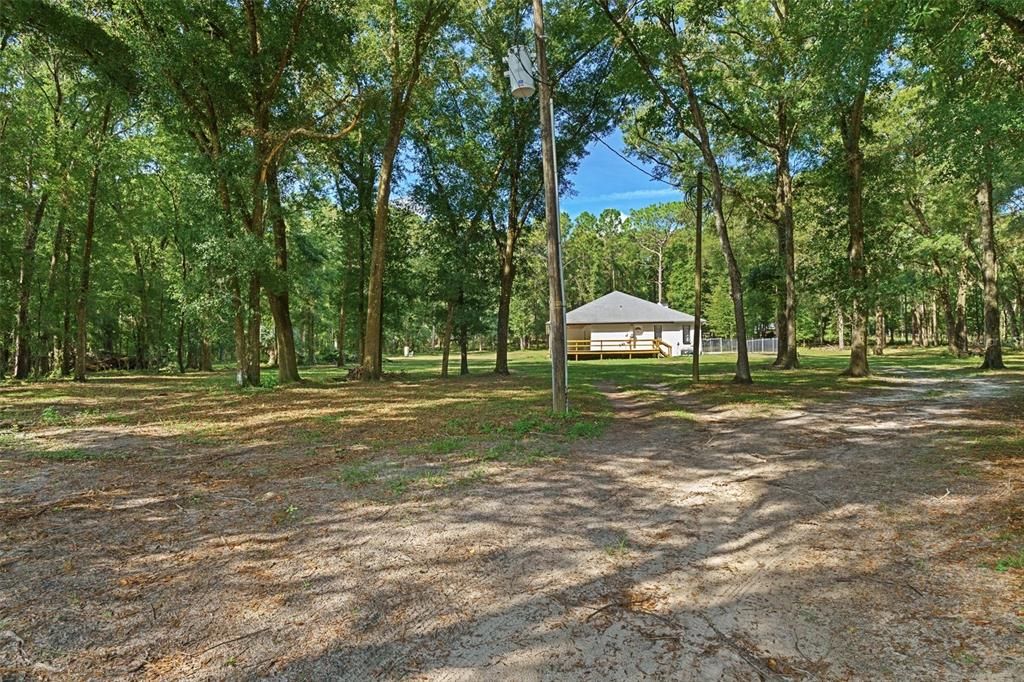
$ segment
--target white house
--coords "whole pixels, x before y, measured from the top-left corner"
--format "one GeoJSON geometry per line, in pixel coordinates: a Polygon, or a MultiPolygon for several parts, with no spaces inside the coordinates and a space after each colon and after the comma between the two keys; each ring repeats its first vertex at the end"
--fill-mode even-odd
{"type": "Polygon", "coordinates": [[[644,357],[675,356],[693,353],[693,331],[695,318],[691,315],[621,292],[613,292],[569,312],[566,317],[568,354],[571,359],[610,357],[644,357]]]}

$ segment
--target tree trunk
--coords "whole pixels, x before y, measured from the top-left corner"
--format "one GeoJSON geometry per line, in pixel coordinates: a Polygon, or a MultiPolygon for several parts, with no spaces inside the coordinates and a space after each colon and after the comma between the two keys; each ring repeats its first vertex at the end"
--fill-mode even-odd
{"type": "Polygon", "coordinates": [[[958,274],[955,315],[955,327],[957,355],[962,356],[968,354],[969,348],[966,312],[969,272],[966,258],[962,260],[960,270],[958,274]]]}
{"type": "Polygon", "coordinates": [[[211,345],[208,339],[202,338],[200,342],[200,349],[199,370],[203,372],[213,372],[212,353],[211,345]]]}
{"type": "Polygon", "coordinates": [[[64,249],[64,268],[62,302],[61,344],[61,355],[60,372],[62,377],[70,376],[73,370],[73,347],[71,332],[72,286],[72,271],[73,246],[71,237],[69,233],[65,238],[64,249]]]}
{"type": "Polygon", "coordinates": [[[1013,298],[1016,302],[1017,318],[1017,325],[1016,336],[1018,349],[1024,342],[1024,281],[1021,277],[1021,272],[1020,265],[1016,265],[1011,271],[1013,275],[1015,294],[1013,298]]]}
{"type": "Polygon", "coordinates": [[[886,328],[884,310],[878,305],[875,312],[875,325],[876,341],[874,349],[874,355],[879,356],[883,356],[886,344],[886,328]]]}
{"type": "Polygon", "coordinates": [[[949,289],[948,283],[943,282],[938,292],[940,304],[942,308],[945,326],[947,351],[950,355],[957,356],[959,353],[957,342],[957,333],[955,312],[949,289]]]}
{"type": "Polygon", "coordinates": [[[952,299],[948,281],[943,281],[937,291],[940,305],[942,309],[945,328],[947,350],[949,354],[955,356],[959,355],[956,313],[952,299]]]}
{"type": "Polygon", "coordinates": [[[35,267],[35,253],[38,236],[48,200],[50,194],[44,193],[37,204],[34,212],[27,219],[19,272],[17,321],[15,329],[14,348],[14,379],[25,379],[29,377],[31,361],[31,347],[29,323],[29,311],[32,283],[35,267]]]}
{"type": "Polygon", "coordinates": [[[358,332],[358,354],[361,363],[365,353],[365,344],[366,334],[368,279],[366,257],[366,240],[364,232],[362,228],[359,229],[359,262],[360,282],[358,304],[357,319],[359,327],[358,332]]]}
{"type": "Polygon", "coordinates": [[[849,364],[845,374],[852,377],[864,377],[870,374],[867,351],[867,325],[865,308],[866,288],[866,271],[864,247],[863,194],[863,155],[860,147],[867,82],[865,81],[850,109],[842,118],[841,127],[846,155],[848,178],[848,226],[850,235],[848,251],[852,289],[852,313],[851,352],[849,364]]]}
{"type": "Polygon", "coordinates": [[[414,38],[410,48],[408,63],[403,69],[399,57],[401,50],[402,33],[399,29],[398,3],[391,5],[392,13],[389,19],[389,49],[393,57],[390,90],[387,133],[381,156],[380,170],[377,175],[367,299],[366,325],[363,337],[362,367],[364,380],[380,380],[382,372],[383,348],[383,311],[385,262],[387,250],[387,231],[394,165],[416,88],[420,79],[422,62],[431,43],[453,10],[453,6],[439,2],[428,2],[412,34],[414,38]]]}
{"type": "Polygon", "coordinates": [[[61,368],[60,372],[62,377],[66,377],[72,375],[74,352],[72,346],[71,323],[71,308],[69,299],[66,303],[63,313],[62,326],[62,347],[61,368]]]}
{"type": "Polygon", "coordinates": [[[266,293],[269,306],[274,323],[275,336],[274,342],[278,384],[286,384],[301,381],[298,368],[294,337],[294,330],[289,311],[290,305],[287,290],[277,295],[268,289],[266,293]]]}
{"type": "Polygon", "coordinates": [[[247,303],[248,313],[248,327],[246,369],[249,385],[254,386],[261,386],[261,379],[262,346],[261,335],[261,309],[260,300],[261,284],[259,272],[250,272],[249,277],[248,299],[247,303]]]}
{"type": "Polygon", "coordinates": [[[247,341],[245,329],[245,311],[241,293],[241,289],[238,277],[234,275],[231,279],[233,316],[233,337],[235,350],[236,370],[236,382],[238,386],[243,387],[250,386],[249,376],[246,370],[248,354],[246,349],[247,341]]]}
{"type": "Polygon", "coordinates": [[[660,305],[664,305],[665,301],[663,293],[664,265],[664,258],[663,249],[660,245],[657,251],[658,264],[657,267],[657,300],[660,305]]]}
{"type": "Polygon", "coordinates": [[[776,366],[782,369],[795,369],[800,366],[797,351],[797,309],[795,275],[795,248],[794,237],[795,223],[793,209],[793,191],[788,142],[784,136],[788,130],[787,114],[784,103],[780,103],[779,108],[780,131],[779,150],[777,157],[777,183],[776,198],[779,223],[779,240],[784,286],[781,303],[785,333],[778,337],[779,345],[776,366]]]}
{"type": "Polygon", "coordinates": [[[507,346],[510,321],[510,307],[515,275],[515,250],[520,230],[519,215],[520,211],[519,198],[519,187],[520,169],[514,163],[508,174],[509,191],[507,201],[507,212],[506,231],[502,240],[492,215],[491,225],[499,252],[500,265],[499,280],[499,300],[497,320],[495,374],[508,375],[507,346]]]}
{"type": "Polygon", "coordinates": [[[345,302],[347,291],[346,281],[343,275],[339,295],[338,314],[336,334],[337,357],[336,362],[336,366],[340,368],[345,366],[345,339],[346,323],[345,302]]]}
{"type": "Polygon", "coordinates": [[[148,366],[148,338],[147,327],[149,319],[149,304],[145,273],[142,257],[137,245],[133,243],[131,248],[139,282],[140,316],[137,333],[136,356],[137,367],[142,370],[148,366]]]}
{"type": "Polygon", "coordinates": [[[468,335],[466,325],[462,325],[460,329],[459,341],[460,353],[460,375],[469,375],[468,354],[468,335]]]}
{"type": "Polygon", "coordinates": [[[922,334],[921,343],[922,347],[926,348],[931,346],[932,340],[932,330],[929,312],[929,306],[924,302],[918,303],[919,316],[921,320],[921,330],[922,334]]]}
{"type": "MultiPolygon", "coordinates": [[[[772,365],[776,368],[782,368],[785,362],[787,342],[786,335],[788,327],[786,319],[785,292],[785,285],[784,280],[777,291],[778,299],[776,303],[776,331],[777,347],[776,358],[772,365]]],[[[780,272],[784,272],[784,261],[785,243],[784,228],[781,221],[776,220],[776,233],[778,245],[778,261],[780,272]]]]}
{"type": "Polygon", "coordinates": [[[1009,330],[1009,338],[1015,341],[1020,338],[1020,329],[1018,315],[1012,299],[1004,294],[1005,296],[1002,307],[1005,312],[1007,329],[1009,330]]]}
{"type": "Polygon", "coordinates": [[[385,345],[383,325],[384,319],[384,305],[383,303],[386,290],[382,283],[381,294],[381,302],[379,320],[378,335],[377,364],[382,367],[383,357],[385,350],[385,345]]]}
{"type": "Polygon", "coordinates": [[[286,384],[300,381],[296,355],[293,324],[290,315],[290,307],[288,271],[287,226],[282,205],[280,187],[278,177],[278,170],[276,166],[269,169],[267,176],[267,188],[271,220],[274,234],[274,279],[264,286],[274,324],[277,353],[277,379],[279,384],[286,384]]]}
{"type": "Polygon", "coordinates": [[[268,367],[276,370],[279,364],[278,359],[278,346],[275,333],[275,338],[268,351],[268,367]]]}
{"type": "Polygon", "coordinates": [[[510,234],[506,239],[506,247],[502,254],[499,291],[499,302],[497,320],[495,374],[509,375],[508,360],[508,345],[510,318],[510,307],[513,290],[515,271],[514,263],[513,240],[510,234]]]}
{"type": "Polygon", "coordinates": [[[316,364],[315,322],[314,308],[311,301],[307,306],[306,313],[306,322],[305,339],[306,361],[307,365],[312,366],[316,364]]]}
{"type": "Polygon", "coordinates": [[[976,198],[979,215],[981,239],[984,316],[984,358],[981,369],[1005,369],[1002,356],[998,280],[998,269],[991,179],[986,179],[977,188],[976,198]]]}
{"type": "Polygon", "coordinates": [[[840,351],[845,350],[845,316],[842,307],[838,307],[836,315],[836,320],[838,343],[838,347],[840,351]]]}
{"type": "Polygon", "coordinates": [[[393,104],[392,111],[392,118],[384,151],[379,175],[370,258],[370,269],[368,289],[367,311],[362,362],[364,378],[371,380],[380,380],[382,372],[382,336],[383,284],[387,246],[387,225],[389,217],[389,202],[394,162],[404,124],[404,113],[399,117],[393,104]]]}
{"type": "Polygon", "coordinates": [[[913,336],[913,345],[918,346],[925,346],[925,336],[924,323],[921,312],[925,307],[919,303],[915,303],[910,309],[910,317],[911,333],[913,336]]]}
{"type": "MultiPolygon", "coordinates": [[[[76,307],[76,319],[77,325],[74,380],[81,382],[86,380],[87,322],[87,306],[90,282],[91,259],[94,239],[99,180],[101,169],[101,144],[97,144],[95,150],[96,157],[91,174],[87,211],[78,296],[76,307]]],[[[105,107],[99,134],[101,138],[106,137],[111,115],[112,104],[108,101],[105,107]]]]}
{"type": "MultiPolygon", "coordinates": [[[[150,337],[150,359],[151,367],[155,360],[156,367],[163,367],[166,363],[165,347],[163,343],[158,344],[154,350],[152,340],[152,331],[150,337]],[[156,350],[155,359],[151,353],[156,350]]],[[[156,328],[162,330],[166,328],[165,321],[165,316],[167,308],[167,297],[160,295],[160,305],[156,328]]],[[[152,291],[152,282],[149,287],[152,291]]],[[[151,267],[153,266],[151,260],[151,267]]]]}
{"type": "MultiPolygon", "coordinates": [[[[931,256],[932,270],[939,284],[935,292],[943,311],[946,340],[949,353],[953,355],[958,355],[956,323],[949,287],[947,272],[939,255],[933,252],[931,256]]],[[[916,217],[921,233],[928,238],[932,238],[934,233],[922,207],[920,200],[916,197],[912,197],[908,203],[910,208],[916,217]]],[[[936,308],[934,298],[932,304],[932,336],[937,345],[939,333],[936,308]]]]}
{"type": "Polygon", "coordinates": [[[68,238],[64,217],[62,214],[56,227],[50,261],[45,300],[47,309],[47,314],[43,315],[45,328],[44,335],[49,348],[49,363],[52,371],[57,371],[63,363],[62,356],[63,347],[60,337],[57,317],[55,313],[58,306],[57,295],[57,282],[59,267],[66,250],[64,243],[68,238]]]}
{"type": "Polygon", "coordinates": [[[441,377],[446,378],[449,373],[449,364],[450,350],[454,324],[455,302],[450,300],[447,304],[446,320],[441,340],[442,357],[441,370],[441,377]]]}
{"type": "Polygon", "coordinates": [[[731,245],[724,208],[724,184],[713,146],[705,124],[701,106],[695,90],[690,80],[688,71],[684,63],[677,61],[676,66],[684,89],[687,95],[689,109],[697,131],[703,158],[712,182],[712,203],[715,219],[715,224],[723,254],[726,262],[735,321],[737,344],[737,359],[736,370],[733,381],[739,383],[752,383],[752,376],[750,370],[743,298],[742,277],[731,245]]]}
{"type": "MultiPolygon", "coordinates": [[[[362,357],[363,377],[367,380],[379,380],[382,374],[383,338],[383,312],[385,261],[387,249],[387,232],[394,165],[411,105],[414,90],[419,80],[421,65],[427,43],[432,40],[439,24],[435,23],[447,16],[451,9],[440,3],[436,6],[430,3],[417,28],[408,69],[405,73],[398,73],[399,63],[392,64],[391,89],[388,117],[388,130],[382,153],[376,193],[368,286],[366,322],[362,357]]],[[[394,56],[399,54],[398,15],[390,17],[390,46],[394,56]]],[[[397,4],[393,7],[397,15],[397,4]]]]}
{"type": "MultiPolygon", "coordinates": [[[[90,282],[91,257],[93,248],[98,188],[101,166],[98,158],[93,167],[90,180],[80,279],[76,310],[77,334],[74,380],[81,382],[86,380],[87,322],[87,306],[90,282]]],[[[109,118],[110,107],[108,103],[105,118],[109,118]]]]}
{"type": "Polygon", "coordinates": [[[180,374],[184,374],[186,370],[185,343],[185,316],[181,313],[179,320],[176,343],[176,353],[178,369],[180,374]]]}
{"type": "Polygon", "coordinates": [[[929,346],[937,346],[939,341],[938,320],[937,304],[934,298],[930,302],[929,338],[929,346]]]}
{"type": "Polygon", "coordinates": [[[1022,282],[1020,267],[1016,266],[1013,271],[1015,284],[1016,296],[1015,294],[1017,317],[1017,343],[1019,349],[1024,343],[1024,282],[1022,282]]]}

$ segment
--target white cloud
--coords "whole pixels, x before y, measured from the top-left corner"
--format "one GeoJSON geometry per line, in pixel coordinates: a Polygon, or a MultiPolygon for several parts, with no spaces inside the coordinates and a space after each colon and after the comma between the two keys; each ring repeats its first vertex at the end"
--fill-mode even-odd
{"type": "Polygon", "coordinates": [[[572,201],[579,203],[587,203],[617,201],[624,201],[638,199],[649,199],[666,198],[671,197],[676,198],[680,198],[680,191],[672,188],[667,187],[656,189],[644,189],[610,193],[597,195],[588,195],[576,197],[572,201]]]}

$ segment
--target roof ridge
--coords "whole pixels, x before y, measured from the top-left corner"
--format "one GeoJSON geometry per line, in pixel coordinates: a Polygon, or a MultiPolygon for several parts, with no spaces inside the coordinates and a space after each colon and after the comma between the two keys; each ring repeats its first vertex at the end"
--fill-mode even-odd
{"type": "Polygon", "coordinates": [[[658,303],[618,290],[614,290],[569,312],[567,322],[571,324],[595,324],[608,323],[617,324],[637,322],[642,323],[671,323],[692,321],[694,316],[673,309],[665,304],[658,303]]]}

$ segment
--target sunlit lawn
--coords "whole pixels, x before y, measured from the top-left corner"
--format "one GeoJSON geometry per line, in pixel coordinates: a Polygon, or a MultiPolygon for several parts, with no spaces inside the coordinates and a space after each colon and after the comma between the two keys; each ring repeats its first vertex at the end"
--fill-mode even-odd
{"type": "MultiPolygon", "coordinates": [[[[229,368],[211,374],[131,373],[112,372],[95,375],[84,385],[60,380],[0,385],[0,454],[67,462],[141,458],[133,441],[119,442],[110,434],[131,433],[163,452],[217,454],[256,450],[267,455],[258,472],[269,476],[334,466],[338,480],[354,488],[385,480],[393,493],[401,493],[413,482],[449,482],[483,474],[471,466],[495,463],[526,464],[558,458],[575,440],[599,436],[610,421],[612,409],[602,390],[613,385],[649,400],[687,400],[689,413],[667,404],[666,411],[686,420],[695,410],[739,406],[756,414],[859,394],[899,390],[900,374],[953,380],[977,375],[977,358],[953,359],[938,351],[894,350],[882,358],[871,358],[874,377],[855,381],[840,376],[848,358],[844,352],[804,350],[799,371],[770,371],[771,356],[753,355],[754,385],[732,384],[735,355],[714,355],[702,357],[702,382],[695,387],[691,381],[692,358],[590,361],[570,363],[571,415],[557,418],[550,410],[550,367],[545,351],[512,352],[510,378],[492,374],[493,354],[472,353],[469,376],[439,379],[439,357],[391,358],[384,364],[390,378],[380,383],[346,382],[346,369],[324,366],[301,368],[305,381],[295,386],[239,390],[233,386],[229,368]]],[[[980,443],[1018,444],[1016,433],[979,435],[980,443]]],[[[1007,356],[1012,366],[1024,367],[1024,356],[1007,356]]],[[[1007,373],[1016,380],[1024,378],[1020,368],[1007,373]]],[[[274,370],[264,370],[270,386],[274,370]]]]}
{"type": "MultiPolygon", "coordinates": [[[[211,374],[141,373],[108,372],[95,375],[84,385],[58,380],[0,384],[0,428],[33,425],[160,424],[196,439],[238,436],[254,439],[279,427],[303,425],[316,431],[345,426],[375,426],[362,435],[368,439],[394,441],[408,437],[459,430],[470,433],[505,427],[526,416],[549,421],[550,365],[545,351],[529,351],[510,354],[511,378],[492,375],[493,353],[471,353],[469,376],[438,379],[440,357],[389,358],[384,365],[390,377],[381,383],[346,382],[346,369],[327,366],[302,367],[303,384],[276,388],[273,369],[264,369],[265,388],[239,390],[232,385],[233,374],[227,367],[211,374]]],[[[882,357],[871,357],[872,378],[850,380],[839,375],[847,363],[847,354],[828,350],[802,350],[799,371],[770,370],[771,355],[751,355],[754,385],[732,383],[736,355],[706,355],[701,358],[701,383],[692,383],[692,358],[585,361],[569,363],[570,397],[575,419],[596,418],[608,410],[597,388],[609,384],[632,390],[684,392],[709,405],[785,402],[792,405],[875,389],[905,374],[951,380],[982,375],[977,358],[953,358],[937,350],[892,350],[882,357]]],[[[1008,377],[1024,379],[1024,354],[1007,354],[1008,377]]]]}

